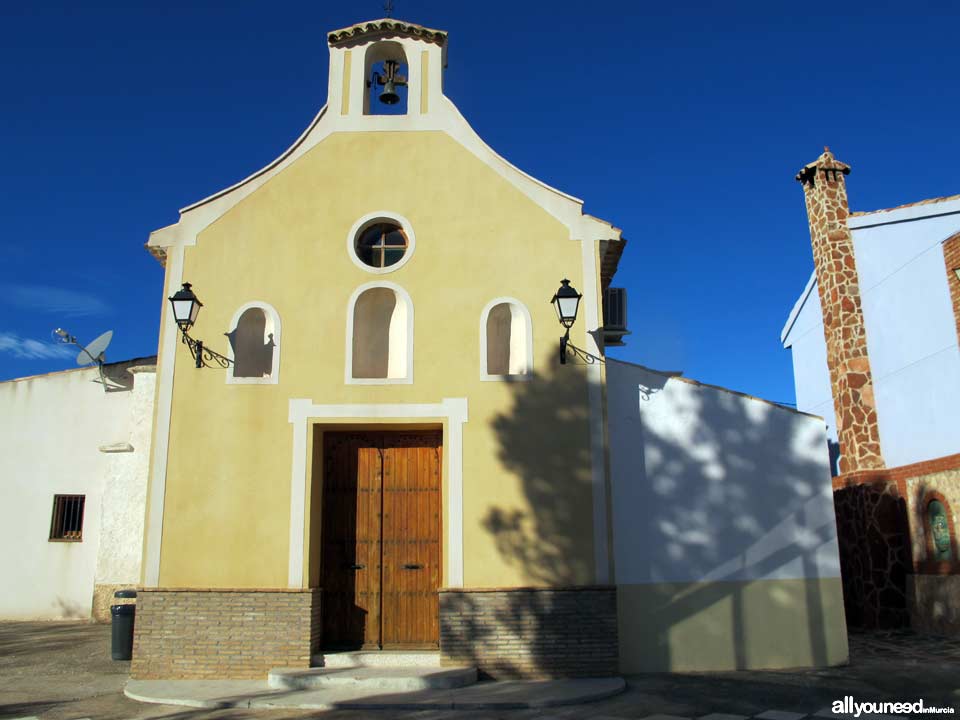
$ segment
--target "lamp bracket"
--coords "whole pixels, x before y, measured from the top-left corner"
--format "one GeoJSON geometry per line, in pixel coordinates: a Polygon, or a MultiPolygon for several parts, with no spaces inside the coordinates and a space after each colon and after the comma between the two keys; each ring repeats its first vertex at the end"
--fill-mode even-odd
{"type": "Polygon", "coordinates": [[[185,331],[181,329],[182,342],[187,345],[195,361],[197,368],[206,367],[213,368],[215,363],[220,367],[225,369],[233,365],[234,361],[227,357],[205,346],[202,341],[193,338],[185,331]]]}
{"type": "Polygon", "coordinates": [[[581,360],[583,364],[593,365],[594,364],[605,364],[605,359],[601,357],[588,352],[572,344],[569,340],[569,329],[560,340],[560,364],[567,364],[568,358],[568,354],[572,354],[572,356],[581,360]]]}

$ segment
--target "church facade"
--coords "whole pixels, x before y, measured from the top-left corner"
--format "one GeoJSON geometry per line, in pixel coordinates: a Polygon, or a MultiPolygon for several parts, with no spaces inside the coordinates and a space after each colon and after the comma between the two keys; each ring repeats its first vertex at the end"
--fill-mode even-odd
{"type": "Polygon", "coordinates": [[[734,394],[643,369],[616,373],[602,362],[605,342],[616,343],[625,332],[611,283],[625,244],[619,228],[582,212],[582,201],[539,182],[500,157],[478,137],[443,92],[447,33],[387,18],[331,32],[328,101],[297,142],[276,161],[237,184],[181,210],[179,222],[152,233],[147,247],[165,266],[165,297],[202,300],[202,309],[180,327],[165,302],[159,344],[154,434],[132,675],[137,678],[258,677],[273,667],[308,667],[322,653],[344,650],[437,652],[442,663],[474,665],[493,677],[596,676],[641,669],[713,669],[835,663],[846,659],[834,533],[809,502],[830,503],[822,420],[771,405],[735,407],[734,394]],[[688,430],[724,420],[755,427],[775,416],[782,419],[777,437],[793,476],[782,478],[760,436],[731,453],[700,457],[699,434],[669,437],[677,421],[688,430]],[[716,484],[725,475],[741,494],[757,481],[784,505],[744,522],[716,484]],[[582,296],[569,336],[568,363],[559,362],[561,326],[550,300],[562,278],[582,296]],[[629,488],[665,475],[650,443],[659,438],[689,462],[645,501],[629,488]],[[644,416],[643,383],[655,384],[656,412],[644,416]],[[743,456],[758,460],[759,474],[735,471],[743,456]],[[815,546],[796,551],[810,526],[817,528],[815,546]],[[638,523],[658,529],[644,538],[630,533],[638,523]],[[791,550],[772,559],[760,547],[791,550]],[[801,498],[792,489],[798,480],[809,492],[801,498]],[[739,604],[734,630],[728,603],[739,604]],[[608,408],[619,397],[618,423],[608,408]],[[662,522],[680,522],[672,537],[662,522]],[[811,650],[810,633],[826,639],[811,650]],[[709,650],[691,651],[694,637],[709,650]]]}

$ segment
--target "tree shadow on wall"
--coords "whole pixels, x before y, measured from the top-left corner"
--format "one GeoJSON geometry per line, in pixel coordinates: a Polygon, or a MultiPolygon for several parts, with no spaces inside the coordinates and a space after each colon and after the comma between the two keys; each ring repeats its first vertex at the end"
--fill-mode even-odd
{"type": "Polygon", "coordinates": [[[512,384],[513,404],[509,412],[496,416],[492,425],[498,444],[498,455],[501,465],[521,479],[527,507],[523,509],[494,507],[487,512],[482,524],[494,539],[497,550],[508,563],[518,567],[531,585],[569,586],[592,583],[592,558],[590,512],[593,500],[591,471],[592,457],[589,445],[589,407],[583,369],[567,365],[548,375],[535,373],[529,382],[512,384]]]}
{"type": "MultiPolygon", "coordinates": [[[[522,585],[564,587],[593,584],[591,526],[592,489],[587,390],[583,369],[567,365],[562,372],[534,373],[527,381],[507,384],[512,397],[509,410],[491,420],[500,464],[520,481],[523,500],[517,505],[491,504],[481,521],[503,561],[519,571],[522,585]]],[[[609,673],[591,671],[589,662],[582,662],[579,667],[568,667],[552,638],[569,636],[577,619],[568,606],[562,612],[553,593],[531,591],[503,593],[449,593],[444,596],[445,607],[441,615],[441,635],[445,653],[498,679],[539,677],[551,674],[600,675],[609,673]],[[511,645],[504,653],[505,636],[524,639],[511,645]]]]}
{"type": "MultiPolygon", "coordinates": [[[[689,392],[662,393],[671,375],[629,366],[625,393],[608,384],[613,491],[611,501],[618,584],[688,583],[692,579],[714,581],[686,587],[681,603],[668,590],[648,596],[640,638],[651,667],[671,668],[672,632],[688,638],[692,631],[729,638],[729,666],[748,669],[765,660],[751,656],[757,640],[748,645],[748,606],[743,581],[757,577],[811,577],[836,571],[835,524],[821,434],[796,435],[797,414],[717,389],[698,391],[697,385],[682,381],[689,392]],[[685,432],[672,433],[650,427],[640,411],[646,403],[671,402],[685,432]],[[718,613],[699,615],[720,602],[730,608],[719,628],[708,625],[718,613]]],[[[521,479],[526,508],[492,507],[483,522],[501,556],[534,585],[564,586],[593,584],[591,452],[588,443],[588,391],[582,366],[553,366],[524,383],[513,384],[512,408],[492,421],[503,465],[521,479]]],[[[806,622],[805,640],[814,665],[828,662],[827,629],[819,586],[808,581],[801,592],[774,594],[769,601],[806,622]]],[[[497,622],[512,622],[539,639],[554,631],[549,608],[530,603],[521,597],[496,610],[497,622]]],[[[547,642],[533,647],[526,665],[521,657],[514,672],[551,667],[553,653],[547,642]]],[[[469,631],[483,634],[477,622],[469,631]]]]}

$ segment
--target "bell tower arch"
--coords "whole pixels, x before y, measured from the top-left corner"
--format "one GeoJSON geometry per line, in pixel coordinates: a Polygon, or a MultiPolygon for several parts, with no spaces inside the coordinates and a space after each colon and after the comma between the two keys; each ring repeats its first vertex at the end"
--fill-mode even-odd
{"type": "Polygon", "coordinates": [[[376,106],[383,99],[391,100],[391,91],[407,103],[402,115],[395,110],[388,114],[397,117],[415,118],[439,112],[442,92],[442,72],[446,62],[447,33],[389,18],[361,23],[329,33],[330,69],[327,111],[357,123],[363,123],[374,117],[384,119],[376,106]]]}

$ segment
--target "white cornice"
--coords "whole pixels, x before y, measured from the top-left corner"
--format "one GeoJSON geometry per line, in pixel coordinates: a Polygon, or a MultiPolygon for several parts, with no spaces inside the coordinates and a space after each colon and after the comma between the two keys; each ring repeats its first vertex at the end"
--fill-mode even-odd
{"type": "Polygon", "coordinates": [[[849,216],[848,225],[850,229],[855,229],[902,222],[919,220],[927,218],[953,214],[960,214],[960,198],[953,197],[938,201],[930,201],[887,210],[881,210],[849,216]]]}

